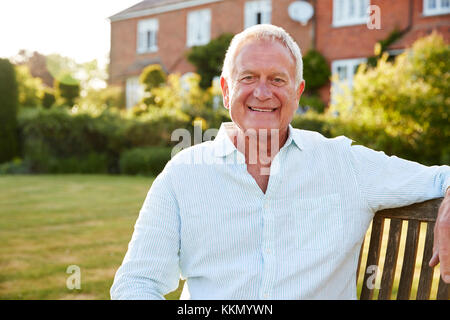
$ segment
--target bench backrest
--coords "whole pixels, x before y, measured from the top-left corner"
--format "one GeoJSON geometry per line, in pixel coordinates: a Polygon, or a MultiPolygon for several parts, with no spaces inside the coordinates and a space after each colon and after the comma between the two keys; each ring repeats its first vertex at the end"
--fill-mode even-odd
{"type": "MultiPolygon", "coordinates": [[[[393,285],[396,268],[402,229],[402,221],[408,221],[405,248],[397,294],[397,300],[406,300],[410,299],[412,285],[418,247],[420,228],[421,223],[427,223],[422,263],[417,290],[417,300],[426,300],[430,299],[430,292],[433,279],[434,268],[429,267],[428,263],[432,256],[434,227],[438,211],[442,198],[398,208],[382,210],[377,212],[373,220],[367,257],[366,266],[378,266],[380,258],[381,248],[385,219],[390,219],[390,224],[381,282],[379,288],[378,299],[390,299],[393,285]]],[[[373,298],[375,287],[367,284],[372,274],[369,272],[365,272],[361,293],[359,298],[363,300],[368,300],[373,298]]],[[[440,300],[449,300],[449,285],[445,284],[440,277],[436,298],[440,300]]],[[[360,267],[362,263],[361,259],[364,245],[364,242],[361,248],[360,260],[358,265],[357,280],[361,268],[360,267]]]]}

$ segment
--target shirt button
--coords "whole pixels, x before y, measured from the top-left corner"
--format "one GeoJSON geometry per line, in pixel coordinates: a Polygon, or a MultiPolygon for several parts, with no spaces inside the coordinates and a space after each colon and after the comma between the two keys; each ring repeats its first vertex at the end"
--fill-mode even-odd
{"type": "Polygon", "coordinates": [[[268,247],[266,250],[267,255],[268,254],[272,253],[271,252],[271,251],[268,247]]]}
{"type": "Polygon", "coordinates": [[[264,205],[264,208],[267,209],[268,208],[268,204],[267,201],[264,205]]]}
{"type": "Polygon", "coordinates": [[[264,293],[263,297],[265,298],[263,299],[268,299],[269,298],[269,294],[267,293],[268,292],[264,293]]]}

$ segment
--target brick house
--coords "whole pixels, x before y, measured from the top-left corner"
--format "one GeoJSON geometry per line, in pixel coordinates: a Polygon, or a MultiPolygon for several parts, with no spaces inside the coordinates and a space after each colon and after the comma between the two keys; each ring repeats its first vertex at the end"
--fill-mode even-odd
{"type": "MultiPolygon", "coordinates": [[[[338,75],[339,79],[351,84],[355,67],[373,53],[375,43],[386,38],[395,28],[406,31],[404,36],[389,47],[391,54],[397,54],[419,37],[429,33],[434,29],[443,34],[448,43],[450,39],[450,0],[307,0],[314,7],[314,16],[305,24],[292,20],[287,11],[293,0],[145,0],[111,17],[111,44],[109,78],[109,83],[124,86],[126,93],[127,107],[133,106],[142,94],[138,81],[138,77],[144,67],[150,64],[159,63],[167,72],[184,74],[196,70],[185,58],[186,53],[192,46],[205,44],[225,32],[237,33],[249,26],[260,23],[269,23],[280,26],[287,30],[300,46],[303,54],[314,47],[323,54],[328,62],[333,73],[338,75]],[[368,5],[376,5],[380,9],[381,29],[368,29],[368,5]]],[[[330,85],[326,85],[320,92],[322,99],[328,103],[330,97],[330,85]]]]}

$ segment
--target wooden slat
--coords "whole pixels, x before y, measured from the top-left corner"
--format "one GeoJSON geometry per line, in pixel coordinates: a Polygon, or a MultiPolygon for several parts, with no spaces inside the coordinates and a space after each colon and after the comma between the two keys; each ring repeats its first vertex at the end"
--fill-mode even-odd
{"type": "Polygon", "coordinates": [[[410,297],[412,283],[413,279],[417,249],[419,231],[420,225],[420,221],[416,220],[409,220],[408,223],[408,228],[404,256],[398,291],[397,300],[408,300],[410,297]]]}
{"type": "Polygon", "coordinates": [[[360,269],[361,265],[361,261],[363,253],[364,245],[365,241],[365,237],[361,245],[359,256],[358,264],[356,274],[356,283],[358,282],[360,269]]]}
{"type": "Polygon", "coordinates": [[[412,204],[413,205],[398,208],[388,209],[377,211],[376,215],[382,216],[386,218],[395,218],[407,220],[412,220],[427,221],[435,222],[438,210],[443,198],[437,198],[420,203],[412,204]]]}
{"type": "Polygon", "coordinates": [[[389,300],[391,296],[394,279],[395,272],[399,249],[400,239],[402,224],[402,220],[398,219],[392,219],[390,223],[390,228],[385,260],[379,294],[378,299],[381,300],[389,300]]]}
{"type": "Polygon", "coordinates": [[[433,276],[433,269],[428,264],[432,256],[433,251],[434,231],[434,223],[428,221],[427,225],[426,236],[423,256],[417,293],[417,300],[428,300],[430,297],[430,293],[432,284],[433,276]]]}
{"type": "Polygon", "coordinates": [[[436,299],[439,300],[449,300],[449,295],[450,291],[449,289],[449,285],[445,283],[442,279],[442,277],[440,277],[438,288],[437,296],[436,299]]]}
{"type": "MultiPolygon", "coordinates": [[[[384,222],[384,218],[380,216],[375,216],[372,223],[372,228],[370,241],[369,246],[369,250],[367,259],[366,268],[372,265],[378,265],[379,258],[380,254],[381,244],[384,222]]],[[[368,300],[372,299],[373,293],[373,289],[369,289],[367,285],[367,281],[371,274],[364,271],[364,278],[360,298],[362,300],[368,300]]]]}

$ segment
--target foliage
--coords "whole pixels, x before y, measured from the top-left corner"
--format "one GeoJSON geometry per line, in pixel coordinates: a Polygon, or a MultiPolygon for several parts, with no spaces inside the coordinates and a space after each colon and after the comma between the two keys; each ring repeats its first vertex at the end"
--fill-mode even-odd
{"type": "Polygon", "coordinates": [[[54,84],[56,95],[57,103],[63,105],[71,107],[75,104],[77,100],[80,95],[80,86],[78,80],[74,79],[70,74],[65,74],[65,75],[55,80],[55,84],[54,84]]]}
{"type": "Polygon", "coordinates": [[[106,107],[111,108],[113,107],[123,109],[125,105],[125,96],[122,87],[118,86],[107,86],[109,87],[97,89],[92,88],[86,89],[86,95],[80,98],[80,105],[91,105],[101,107],[106,107]]]}
{"type": "Polygon", "coordinates": [[[306,93],[312,94],[316,92],[319,88],[328,83],[331,72],[327,62],[323,55],[319,52],[311,48],[303,58],[303,76],[305,80],[306,84],[306,93]]]}
{"type": "Polygon", "coordinates": [[[149,147],[145,148],[134,148],[130,150],[126,151],[121,155],[120,162],[120,169],[121,173],[125,174],[138,175],[148,175],[155,176],[159,174],[163,169],[166,164],[171,158],[171,148],[165,147],[149,147]]]}
{"type": "Polygon", "coordinates": [[[325,104],[318,95],[314,94],[313,95],[303,94],[300,100],[299,105],[303,108],[305,108],[309,110],[312,110],[319,113],[323,113],[325,109],[325,104]]]}
{"type": "Polygon", "coordinates": [[[342,94],[338,97],[332,109],[338,111],[344,119],[360,124],[360,127],[378,128],[384,130],[385,134],[378,138],[385,142],[388,136],[391,140],[391,149],[399,152],[397,155],[427,164],[448,163],[450,148],[449,106],[450,102],[450,48],[439,34],[434,33],[429,36],[418,40],[414,43],[412,48],[397,57],[394,63],[387,62],[387,53],[379,60],[375,68],[369,69],[365,66],[359,69],[355,77],[353,91],[342,94]]]}
{"type": "Polygon", "coordinates": [[[16,157],[11,161],[0,164],[0,175],[11,174],[26,174],[31,173],[30,167],[28,161],[23,161],[20,157],[16,157]]]}
{"type": "MultiPolygon", "coordinates": [[[[20,133],[23,145],[24,158],[30,161],[33,172],[50,172],[54,163],[54,159],[66,159],[71,158],[84,159],[89,158],[92,153],[107,155],[109,173],[117,172],[117,164],[120,152],[125,149],[123,133],[123,122],[119,115],[110,110],[73,109],[69,111],[65,108],[25,110],[19,114],[20,133]]],[[[91,163],[96,162],[91,157],[91,163]]]]}
{"type": "Polygon", "coordinates": [[[54,105],[56,101],[55,92],[52,88],[48,88],[44,87],[43,92],[42,100],[41,103],[43,107],[48,109],[54,105]]]}
{"type": "Polygon", "coordinates": [[[222,65],[225,57],[226,51],[234,35],[229,33],[224,33],[217,38],[212,40],[208,44],[201,46],[194,46],[187,54],[187,58],[189,62],[196,66],[197,72],[201,77],[200,86],[203,90],[209,88],[214,77],[221,75],[222,65]]]}
{"type": "Polygon", "coordinates": [[[156,106],[158,101],[158,95],[154,93],[154,90],[161,87],[165,85],[167,80],[167,77],[161,66],[158,64],[154,64],[148,66],[144,68],[139,78],[140,83],[144,86],[145,95],[142,101],[147,106],[151,105],[156,106]]]}
{"type": "MultiPolygon", "coordinates": [[[[388,47],[403,36],[405,31],[397,30],[399,29],[394,29],[388,36],[386,39],[381,40],[376,43],[374,50],[374,56],[368,58],[367,63],[369,66],[374,67],[377,65],[377,61],[382,58],[383,54],[387,51],[388,47]]],[[[392,60],[391,56],[390,59],[392,60]]]]}
{"type": "Polygon", "coordinates": [[[36,78],[31,75],[29,68],[25,65],[20,65],[15,67],[16,73],[16,77],[18,86],[19,106],[28,106],[33,107],[41,105],[41,103],[44,93],[44,87],[40,78],[36,78]]]}
{"type": "Polygon", "coordinates": [[[19,154],[19,141],[17,133],[17,122],[16,118],[18,110],[18,86],[17,86],[15,69],[8,59],[0,59],[0,163],[6,162],[12,159],[19,154]]]}

